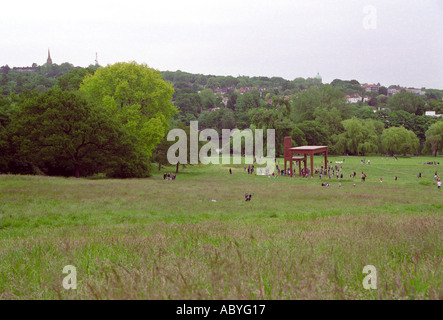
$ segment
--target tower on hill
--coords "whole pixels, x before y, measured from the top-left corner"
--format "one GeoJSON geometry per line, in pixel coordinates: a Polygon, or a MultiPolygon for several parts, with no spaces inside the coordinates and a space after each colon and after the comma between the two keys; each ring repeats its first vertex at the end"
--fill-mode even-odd
{"type": "Polygon", "coordinates": [[[48,48],[48,54],[47,63],[48,65],[52,65],[52,60],[50,56],[50,51],[48,48]]]}
{"type": "Polygon", "coordinates": [[[322,78],[320,74],[318,72],[315,78],[317,80],[321,83],[322,83],[322,78]]]}

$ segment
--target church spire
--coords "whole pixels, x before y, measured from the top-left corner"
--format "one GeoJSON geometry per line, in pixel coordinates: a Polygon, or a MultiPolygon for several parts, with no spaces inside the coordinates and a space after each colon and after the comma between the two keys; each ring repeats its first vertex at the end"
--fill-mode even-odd
{"type": "Polygon", "coordinates": [[[52,65],[52,60],[50,56],[50,51],[48,47],[48,54],[47,63],[48,65],[52,65]]]}

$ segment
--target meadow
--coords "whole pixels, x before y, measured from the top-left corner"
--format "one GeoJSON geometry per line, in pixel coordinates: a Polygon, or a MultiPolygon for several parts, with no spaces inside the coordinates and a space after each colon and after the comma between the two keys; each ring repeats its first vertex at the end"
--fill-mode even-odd
{"type": "MultiPolygon", "coordinates": [[[[153,177],[146,179],[105,179],[99,176],[78,179],[61,177],[0,175],[0,299],[352,299],[443,299],[442,270],[443,190],[438,190],[433,176],[436,171],[443,177],[443,157],[399,157],[397,161],[392,158],[366,157],[372,163],[361,165],[359,157],[331,157],[332,165],[342,166],[343,179],[288,177],[273,178],[246,174],[244,165],[201,165],[181,167],[175,181],[163,180],[163,172],[175,172],[175,166],[153,171],[153,177]],[[65,290],[62,285],[66,264],[77,268],[77,290],[65,290]],[[365,265],[373,265],[377,272],[377,289],[366,290],[362,283],[367,274],[362,272],[365,265]],[[251,201],[244,202],[244,193],[253,193],[251,201]],[[364,183],[359,177],[362,170],[368,175],[364,183]],[[427,161],[439,161],[441,165],[426,165],[427,161]],[[322,187],[320,182],[328,182],[332,187],[322,187]],[[349,177],[355,170],[357,177],[349,177]]],[[[319,168],[322,157],[315,157],[315,166],[319,168]]]]}

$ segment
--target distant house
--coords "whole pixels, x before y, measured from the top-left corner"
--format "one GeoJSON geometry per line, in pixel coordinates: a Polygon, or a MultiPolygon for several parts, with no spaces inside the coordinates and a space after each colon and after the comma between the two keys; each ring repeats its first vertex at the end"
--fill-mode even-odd
{"type": "Polygon", "coordinates": [[[425,91],[418,89],[404,89],[408,92],[414,93],[416,95],[425,95],[425,91]]]}
{"type": "Polygon", "coordinates": [[[387,96],[390,97],[391,97],[397,93],[400,92],[400,89],[388,89],[387,92],[387,96]]]}
{"type": "Polygon", "coordinates": [[[434,111],[426,111],[425,114],[425,116],[438,117],[443,117],[443,114],[436,114],[436,112],[434,111]]]}
{"type": "Polygon", "coordinates": [[[357,103],[362,101],[365,102],[369,101],[369,97],[368,96],[364,96],[363,100],[361,95],[357,93],[352,93],[354,94],[349,94],[345,96],[345,97],[349,103],[357,103]]]}
{"type": "Polygon", "coordinates": [[[398,88],[400,89],[388,89],[388,97],[391,97],[397,93],[404,91],[412,93],[420,96],[425,95],[425,91],[424,90],[416,89],[402,88],[398,88]]]}
{"type": "Polygon", "coordinates": [[[375,84],[365,84],[367,85],[362,85],[362,86],[365,90],[367,92],[378,92],[379,90],[379,86],[375,84]]]}
{"type": "Polygon", "coordinates": [[[13,69],[11,70],[22,72],[32,72],[36,70],[36,67],[13,67],[13,69]]]}

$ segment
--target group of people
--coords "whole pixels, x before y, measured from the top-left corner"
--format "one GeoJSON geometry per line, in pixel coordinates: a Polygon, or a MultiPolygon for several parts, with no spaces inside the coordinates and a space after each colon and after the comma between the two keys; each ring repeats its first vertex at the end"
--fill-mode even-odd
{"type": "Polygon", "coordinates": [[[244,169],[246,173],[246,170],[248,174],[253,174],[255,169],[253,164],[252,167],[250,164],[247,169],[246,166],[244,169]]]}
{"type": "Polygon", "coordinates": [[[165,181],[166,180],[175,180],[176,176],[175,174],[171,173],[164,173],[163,177],[165,181]]]}
{"type": "Polygon", "coordinates": [[[434,180],[435,181],[437,182],[437,186],[438,190],[441,190],[441,180],[438,176],[438,173],[436,172],[435,171],[434,180]]]}
{"type": "MultiPolygon", "coordinates": [[[[325,176],[330,178],[335,177],[338,179],[343,179],[343,166],[333,165],[329,161],[327,166],[321,166],[321,168],[315,168],[315,174],[319,174],[320,180],[325,176]]],[[[276,167],[276,171],[271,174],[266,167],[266,174],[269,177],[278,178],[278,176],[282,176],[291,175],[291,169],[281,170],[277,164],[276,167]]],[[[255,170],[254,164],[244,168],[245,172],[247,171],[248,174],[253,174],[255,170]]],[[[441,182],[436,171],[433,179],[437,182],[437,186],[440,191],[441,188],[441,182]]],[[[306,168],[301,170],[301,175],[306,178],[310,173],[310,169],[306,168]]],[[[175,175],[169,173],[164,175],[164,179],[175,180],[175,175]]],[[[362,170],[361,175],[361,182],[365,182],[367,177],[367,176],[362,170]]],[[[245,194],[245,201],[250,201],[252,196],[253,195],[245,194]]],[[[361,159],[361,164],[370,164],[370,160],[366,161],[365,159],[361,159]]],[[[354,170],[354,172],[350,174],[350,178],[355,178],[357,174],[354,170]]],[[[330,187],[331,185],[328,183],[321,183],[322,186],[330,187]]],[[[418,179],[422,177],[421,171],[417,175],[418,179]]],[[[437,162],[428,162],[427,164],[440,164],[437,162]]],[[[383,183],[383,179],[382,176],[379,180],[380,183],[383,183]]],[[[398,176],[394,176],[394,181],[398,180],[398,176]]],[[[232,176],[232,171],[230,167],[229,172],[232,176]]],[[[259,168],[259,174],[263,169],[264,168],[259,168]]],[[[394,155],[393,159],[398,160],[394,155]]],[[[337,163],[343,163],[342,161],[337,163]]]]}
{"type": "Polygon", "coordinates": [[[337,166],[329,165],[326,169],[322,165],[320,169],[316,168],[315,171],[315,172],[317,175],[318,173],[321,180],[323,176],[328,176],[330,180],[332,178],[330,177],[335,177],[338,179],[343,179],[342,165],[341,167],[337,166]]]}
{"type": "Polygon", "coordinates": [[[329,187],[332,186],[328,183],[322,183],[321,186],[329,187]]]}
{"type": "Polygon", "coordinates": [[[365,159],[364,157],[361,161],[361,164],[365,165],[364,164],[370,165],[370,161],[369,158],[367,162],[366,163],[365,159]]]}
{"type": "MultiPolygon", "coordinates": [[[[398,158],[397,157],[393,155],[393,157],[392,155],[393,160],[398,161],[398,158]]],[[[389,155],[387,152],[385,155],[386,159],[390,158],[389,157],[389,155]]],[[[382,155],[382,157],[382,162],[384,159],[382,155]]]]}

